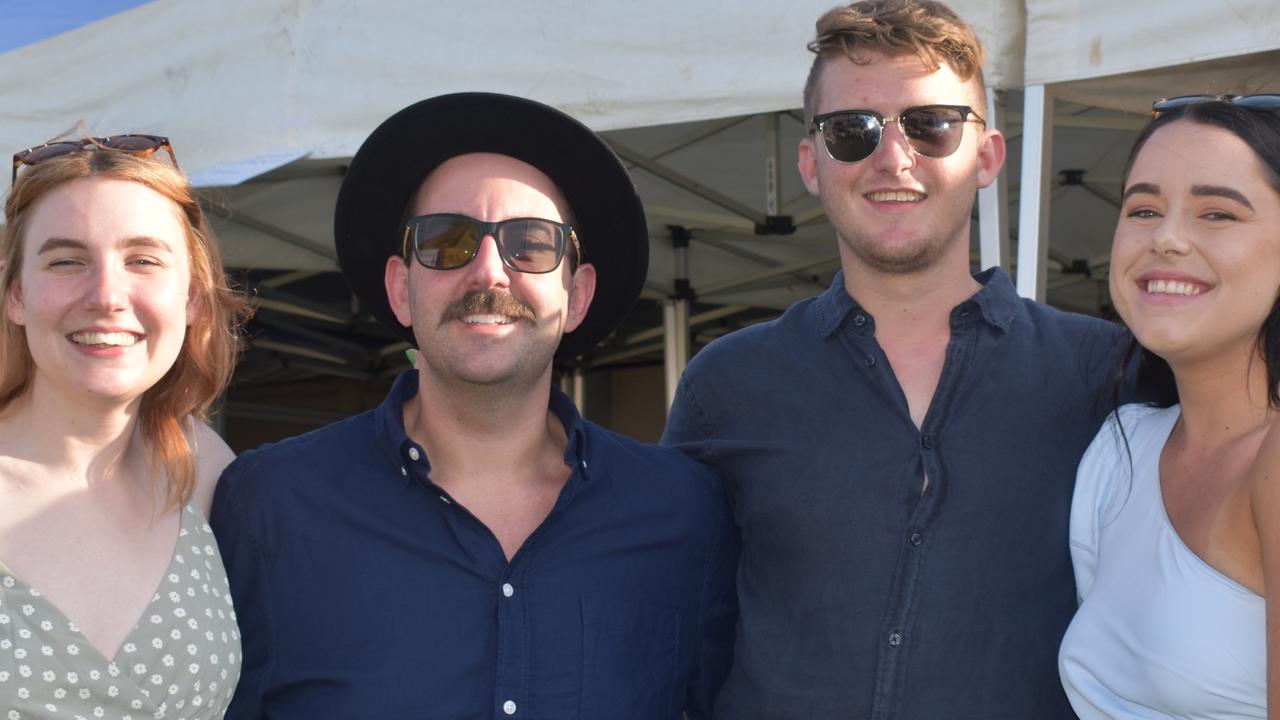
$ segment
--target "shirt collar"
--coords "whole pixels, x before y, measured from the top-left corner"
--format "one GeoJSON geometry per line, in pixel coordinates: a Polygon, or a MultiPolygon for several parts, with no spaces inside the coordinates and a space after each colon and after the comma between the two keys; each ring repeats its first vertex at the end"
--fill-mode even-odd
{"type": "MultiPolygon", "coordinates": [[[[976,304],[984,320],[1002,331],[1008,330],[1018,306],[1018,295],[1004,270],[997,266],[974,275],[974,279],[982,285],[981,289],[967,301],[976,304]]],[[[818,329],[822,337],[828,337],[838,329],[849,314],[863,309],[845,290],[843,271],[838,271],[835,275],[829,288],[816,299],[818,329]]]]}
{"type": "MultiPolygon", "coordinates": [[[[407,435],[404,425],[403,407],[419,393],[418,371],[410,369],[401,373],[394,382],[386,398],[375,410],[375,427],[378,441],[388,455],[397,464],[401,464],[407,445],[416,445],[407,435]]],[[[565,452],[565,461],[577,467],[586,456],[586,425],[572,400],[557,386],[552,384],[548,408],[563,425],[568,440],[565,452]]]]}

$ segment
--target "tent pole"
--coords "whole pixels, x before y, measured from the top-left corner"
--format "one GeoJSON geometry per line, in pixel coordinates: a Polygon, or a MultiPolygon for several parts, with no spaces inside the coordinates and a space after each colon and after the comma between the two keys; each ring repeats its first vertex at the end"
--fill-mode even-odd
{"type": "Polygon", "coordinates": [[[765,115],[766,124],[765,159],[765,182],[766,194],[765,201],[766,215],[770,217],[779,215],[779,202],[778,195],[780,179],[779,174],[780,141],[779,118],[779,113],[769,113],[765,115]]]}
{"type": "Polygon", "coordinates": [[[1051,90],[1045,85],[1030,85],[1025,88],[1023,123],[1019,226],[1017,257],[1017,291],[1021,296],[1043,302],[1046,298],[1050,175],[1052,164],[1053,99],[1051,90]]]}
{"type": "Polygon", "coordinates": [[[678,382],[688,362],[690,341],[689,310],[692,291],[689,281],[688,264],[688,246],[691,235],[687,229],[679,226],[670,226],[674,255],[674,295],[664,302],[664,362],[667,406],[668,412],[673,402],[678,382]]]}
{"type": "MultiPolygon", "coordinates": [[[[979,190],[979,223],[981,268],[1000,267],[1008,271],[1010,255],[1009,251],[1007,171],[1004,167],[988,187],[979,190]]],[[[1004,131],[1006,123],[1003,91],[988,87],[986,117],[989,128],[1004,131]]]]}

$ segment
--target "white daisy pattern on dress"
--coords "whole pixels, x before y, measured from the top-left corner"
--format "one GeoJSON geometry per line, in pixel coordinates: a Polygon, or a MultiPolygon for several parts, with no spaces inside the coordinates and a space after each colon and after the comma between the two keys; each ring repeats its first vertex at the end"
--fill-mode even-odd
{"type": "Polygon", "coordinates": [[[241,644],[223,565],[210,528],[199,509],[189,505],[183,509],[179,535],[170,564],[148,607],[113,658],[106,658],[84,639],[77,625],[0,563],[0,720],[53,720],[57,718],[101,718],[105,720],[215,720],[224,716],[240,674],[241,644]]]}

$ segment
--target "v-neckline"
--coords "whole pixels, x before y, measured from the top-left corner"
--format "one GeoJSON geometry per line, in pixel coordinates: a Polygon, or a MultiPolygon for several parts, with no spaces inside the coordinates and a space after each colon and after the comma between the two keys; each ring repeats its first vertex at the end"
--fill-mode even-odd
{"type": "Polygon", "coordinates": [[[1242,583],[1211,564],[1190,546],[1181,535],[1173,521],[1166,504],[1163,483],[1164,474],[1162,468],[1164,452],[1182,416],[1179,404],[1168,409],[1174,416],[1160,445],[1155,466],[1155,489],[1160,521],[1173,538],[1178,547],[1196,563],[1212,576],[1237,591],[1259,598],[1263,597],[1242,583]]]}
{"type": "Polygon", "coordinates": [[[108,656],[83,633],[80,626],[40,590],[25,581],[0,559],[0,571],[13,579],[15,583],[25,589],[53,614],[54,618],[62,621],[68,632],[78,636],[85,645],[110,665],[116,665],[123,648],[130,643],[150,611],[169,575],[173,573],[184,534],[190,532],[187,523],[187,514],[194,514],[191,505],[185,505],[179,512],[179,527],[175,537],[168,563],[153,588],[147,602],[133,625],[115,649],[112,655],[108,656]]]}

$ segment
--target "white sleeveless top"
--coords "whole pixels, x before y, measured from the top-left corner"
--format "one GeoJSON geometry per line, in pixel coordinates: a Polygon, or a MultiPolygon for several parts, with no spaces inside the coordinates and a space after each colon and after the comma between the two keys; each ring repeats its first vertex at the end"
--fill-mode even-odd
{"type": "Polygon", "coordinates": [[[1080,606],[1065,636],[1059,655],[1059,670],[1068,698],[1081,720],[1194,718],[1208,720],[1266,718],[1265,602],[1262,597],[1208,565],[1184,544],[1167,517],[1159,481],[1159,456],[1180,413],[1178,406],[1162,409],[1127,404],[1118,412],[1132,457],[1132,473],[1114,414],[1104,425],[1083,458],[1078,472],[1070,523],[1070,542],[1080,606]]]}

